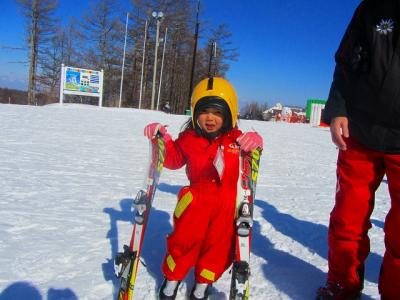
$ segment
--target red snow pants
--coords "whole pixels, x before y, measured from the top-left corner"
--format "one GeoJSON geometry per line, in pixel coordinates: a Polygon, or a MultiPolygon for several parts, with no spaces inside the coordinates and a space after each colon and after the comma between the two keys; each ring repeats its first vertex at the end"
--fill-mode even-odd
{"type": "Polygon", "coordinates": [[[337,180],[336,201],[330,217],[328,240],[329,248],[328,262],[329,266],[328,281],[335,282],[350,290],[361,290],[363,285],[364,262],[370,252],[370,243],[367,232],[371,227],[370,218],[374,205],[375,192],[379,186],[385,173],[386,173],[391,201],[391,208],[386,217],[384,229],[386,250],[384,256],[379,281],[379,290],[384,300],[400,299],[400,189],[400,154],[388,154],[367,149],[352,138],[346,139],[347,151],[339,151],[337,166],[337,180]]]}
{"type": "Polygon", "coordinates": [[[174,212],[174,229],[172,234],[167,237],[167,252],[164,260],[162,269],[165,276],[168,280],[182,280],[191,268],[195,266],[195,276],[196,282],[203,283],[211,283],[217,280],[231,264],[233,260],[234,248],[234,220],[236,193],[236,187],[226,188],[210,182],[210,183],[193,184],[192,186],[182,188],[178,195],[178,202],[174,212]]]}

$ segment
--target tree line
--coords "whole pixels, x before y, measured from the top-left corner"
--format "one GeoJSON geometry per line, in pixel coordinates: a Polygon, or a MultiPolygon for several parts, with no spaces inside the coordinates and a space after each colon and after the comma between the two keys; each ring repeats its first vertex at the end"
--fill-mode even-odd
{"type": "MultiPolygon", "coordinates": [[[[163,12],[164,16],[160,21],[156,79],[154,88],[158,91],[160,80],[160,68],[163,61],[163,69],[160,93],[160,105],[168,101],[173,113],[183,113],[188,107],[190,97],[192,66],[194,61],[193,83],[195,84],[210,73],[210,45],[216,43],[216,55],[212,62],[211,71],[213,75],[224,76],[229,68],[229,62],[238,60],[238,51],[231,43],[232,34],[224,23],[213,26],[201,19],[201,5],[200,9],[200,20],[197,19],[197,9],[199,2],[192,0],[131,0],[129,12],[122,8],[119,0],[101,0],[89,2],[89,8],[80,16],[62,20],[56,18],[59,7],[55,0],[16,0],[26,21],[27,44],[29,51],[28,104],[39,105],[58,101],[61,68],[61,64],[85,69],[104,70],[103,101],[104,106],[117,106],[120,98],[121,68],[123,58],[126,23],[126,14],[129,13],[122,97],[122,107],[138,107],[139,98],[142,93],[141,108],[150,108],[153,88],[153,71],[155,59],[155,50],[157,22],[152,16],[152,11],[163,12]],[[195,34],[199,22],[198,40],[195,34]],[[164,37],[167,29],[164,52],[164,37]]],[[[80,97],[79,102],[97,101],[88,97],[84,98],[80,97]]]]}
{"type": "Polygon", "coordinates": [[[7,104],[21,104],[26,105],[27,103],[27,92],[25,91],[17,90],[13,89],[3,88],[0,87],[0,103],[7,104]]]}

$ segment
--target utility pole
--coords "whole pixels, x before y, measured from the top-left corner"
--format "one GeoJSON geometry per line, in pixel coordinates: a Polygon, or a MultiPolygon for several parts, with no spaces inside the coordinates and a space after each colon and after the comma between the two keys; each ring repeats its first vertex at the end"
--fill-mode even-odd
{"type": "Polygon", "coordinates": [[[164,16],[162,12],[157,12],[153,11],[152,15],[156,20],[156,34],[155,53],[154,63],[153,74],[152,88],[151,105],[151,110],[154,110],[155,94],[156,83],[157,63],[157,57],[159,42],[159,30],[161,21],[163,17],[164,16]]]}
{"type": "Polygon", "coordinates": [[[126,20],[125,36],[123,52],[123,57],[121,73],[120,91],[119,100],[119,108],[121,108],[122,96],[123,81],[124,75],[125,56],[126,52],[127,34],[128,25],[129,13],[127,13],[126,20]]]}
{"type": "Polygon", "coordinates": [[[197,10],[196,17],[196,23],[194,39],[194,43],[192,60],[191,73],[190,79],[188,103],[187,108],[190,109],[191,103],[191,96],[193,88],[193,83],[195,67],[197,50],[198,37],[199,27],[199,14],[200,4],[200,0],[198,0],[197,10]]]}
{"type": "Polygon", "coordinates": [[[159,110],[159,106],[161,90],[162,82],[163,69],[164,63],[165,51],[167,36],[167,29],[169,28],[165,28],[165,32],[164,36],[163,45],[162,59],[161,64],[160,76],[158,92],[157,102],[157,106],[156,110],[159,110]]]}
{"type": "Polygon", "coordinates": [[[146,19],[145,24],[144,36],[143,47],[143,54],[142,61],[141,74],[140,87],[139,104],[138,108],[141,109],[142,98],[143,90],[143,82],[144,70],[145,56],[146,48],[147,30],[148,22],[146,19]]]}

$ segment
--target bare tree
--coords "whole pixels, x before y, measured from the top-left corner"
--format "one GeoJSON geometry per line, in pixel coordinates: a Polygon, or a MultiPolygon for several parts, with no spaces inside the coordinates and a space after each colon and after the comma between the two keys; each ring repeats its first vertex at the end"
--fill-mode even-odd
{"type": "MultiPolygon", "coordinates": [[[[151,91],[153,87],[153,82],[152,77],[155,57],[156,21],[151,15],[153,11],[162,11],[164,15],[160,28],[160,39],[164,37],[165,28],[168,28],[168,34],[165,52],[162,86],[160,98],[161,104],[166,101],[170,102],[173,112],[182,112],[182,103],[187,100],[187,95],[183,96],[182,89],[188,89],[189,77],[188,78],[190,69],[188,64],[191,53],[191,24],[193,19],[192,12],[192,1],[188,0],[154,0],[150,1],[146,0],[133,0],[132,2],[135,9],[132,14],[134,21],[134,25],[130,33],[134,40],[136,61],[131,72],[132,97],[138,100],[140,93],[141,68],[144,68],[142,92],[142,107],[146,108],[150,107],[151,91]],[[144,26],[146,19],[148,23],[148,28],[146,38],[146,53],[143,60],[143,52],[144,26]]],[[[155,84],[158,90],[160,70],[158,66],[155,84]]],[[[157,65],[161,66],[162,55],[159,55],[157,65]]]]}
{"type": "Polygon", "coordinates": [[[231,40],[232,34],[227,28],[227,24],[221,23],[216,29],[212,29],[210,37],[208,39],[208,44],[216,43],[216,56],[213,62],[212,70],[214,75],[224,77],[226,73],[229,69],[229,61],[237,61],[239,56],[238,49],[232,46],[232,42],[231,40]]]}
{"type": "Polygon", "coordinates": [[[60,34],[53,37],[50,44],[50,47],[44,50],[42,55],[40,56],[39,61],[40,71],[37,77],[40,87],[41,92],[46,92],[50,98],[55,98],[57,95],[56,88],[58,87],[59,79],[59,75],[61,71],[62,55],[62,44],[65,37],[63,32],[60,32],[60,34]]]}
{"type": "MultiPolygon", "coordinates": [[[[38,80],[41,94],[54,99],[58,88],[61,63],[83,68],[104,70],[104,104],[109,106],[116,105],[119,101],[119,93],[125,29],[125,12],[119,8],[119,0],[92,0],[89,11],[84,16],[76,16],[81,21],[69,22],[77,25],[74,29],[71,25],[56,32],[52,16],[56,6],[52,0],[18,0],[29,23],[28,41],[30,41],[29,104],[37,104],[35,94],[37,90],[36,84],[38,80]]],[[[166,43],[160,94],[161,107],[168,100],[172,113],[181,113],[185,111],[190,100],[189,92],[196,22],[197,3],[192,0],[131,0],[133,8],[130,14],[127,49],[125,63],[123,105],[137,107],[139,96],[142,95],[142,108],[149,108],[152,88],[158,90],[160,82],[160,71],[162,55],[158,55],[156,78],[154,82],[152,77],[155,60],[156,20],[151,16],[153,11],[162,11],[164,15],[159,32],[161,40],[167,27],[168,35],[166,43]],[[144,28],[147,20],[146,42],[144,28]],[[146,53],[142,50],[146,44],[146,53]]],[[[213,74],[224,77],[229,68],[229,62],[237,59],[237,49],[231,45],[231,34],[223,23],[214,29],[206,22],[201,19],[202,15],[200,6],[200,28],[193,85],[208,75],[209,42],[217,42],[217,57],[214,61],[213,74]]]]}
{"type": "Polygon", "coordinates": [[[61,72],[61,65],[64,64],[70,66],[76,64],[76,54],[73,40],[73,36],[76,35],[73,25],[75,23],[72,18],[64,29],[61,28],[55,31],[55,35],[52,36],[47,45],[40,53],[38,64],[38,75],[37,77],[42,98],[40,102],[43,104],[52,103],[58,101],[61,72]]]}
{"type": "Polygon", "coordinates": [[[118,101],[119,89],[120,69],[122,58],[122,52],[124,33],[124,26],[119,17],[119,8],[117,0],[102,0],[100,1],[92,1],[89,12],[85,15],[79,25],[79,34],[82,51],[79,56],[79,61],[83,64],[79,67],[84,67],[94,69],[104,69],[104,104],[110,106],[115,106],[118,101]]]}
{"type": "Polygon", "coordinates": [[[240,113],[241,117],[245,119],[262,120],[262,113],[269,108],[267,103],[261,104],[259,102],[253,101],[249,103],[248,103],[242,108],[240,113]]]}
{"type": "Polygon", "coordinates": [[[29,64],[28,87],[28,104],[33,105],[37,105],[36,93],[37,69],[40,49],[44,48],[49,39],[54,33],[55,24],[56,20],[54,19],[53,15],[57,7],[57,1],[51,0],[17,0],[22,9],[22,13],[28,22],[27,27],[27,38],[29,46],[29,64]]]}

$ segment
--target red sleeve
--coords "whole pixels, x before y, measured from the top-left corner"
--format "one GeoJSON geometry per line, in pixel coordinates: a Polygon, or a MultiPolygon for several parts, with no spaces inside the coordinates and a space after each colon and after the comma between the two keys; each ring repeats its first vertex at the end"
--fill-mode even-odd
{"type": "Polygon", "coordinates": [[[242,133],[242,132],[238,127],[234,127],[236,128],[232,129],[233,137],[235,141],[242,133]]]}
{"type": "Polygon", "coordinates": [[[169,169],[178,169],[182,167],[186,164],[186,157],[184,154],[182,146],[183,146],[184,135],[182,132],[177,139],[175,141],[171,139],[166,144],[166,157],[164,162],[164,166],[169,169]]]}

